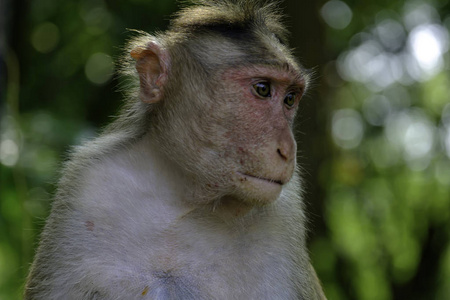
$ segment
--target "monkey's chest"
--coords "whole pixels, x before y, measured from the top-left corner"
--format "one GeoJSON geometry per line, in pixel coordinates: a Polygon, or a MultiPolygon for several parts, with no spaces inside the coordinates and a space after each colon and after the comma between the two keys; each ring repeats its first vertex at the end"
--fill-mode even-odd
{"type": "MultiPolygon", "coordinates": [[[[226,266],[227,262],[225,259],[224,261],[213,264],[204,268],[194,269],[189,268],[166,271],[153,271],[148,279],[141,284],[141,289],[140,293],[144,296],[148,295],[148,299],[279,299],[294,299],[295,292],[289,284],[292,279],[278,269],[279,265],[278,266],[270,264],[266,266],[255,264],[253,270],[247,269],[249,266],[239,266],[232,264],[233,267],[226,266]]],[[[262,264],[269,262],[260,262],[262,264]]]]}
{"type": "Polygon", "coordinates": [[[142,296],[147,296],[143,299],[206,299],[197,283],[192,280],[193,278],[187,274],[182,275],[178,274],[173,274],[173,272],[167,271],[156,271],[151,273],[151,278],[142,284],[140,294],[142,296]]]}
{"type": "MultiPolygon", "coordinates": [[[[247,227],[231,227],[202,217],[188,219],[181,222],[167,222],[163,229],[136,227],[133,231],[122,234],[98,233],[96,243],[108,241],[108,245],[98,245],[103,251],[99,258],[107,268],[109,281],[114,281],[115,293],[127,295],[135,295],[144,299],[296,299],[295,294],[294,274],[299,270],[292,256],[293,250],[289,248],[291,244],[282,232],[274,231],[269,222],[254,223],[247,227]],[[105,255],[104,252],[115,251],[110,255],[105,255]],[[120,256],[116,254],[120,245],[120,256]],[[252,231],[252,226],[258,229],[252,231]],[[108,258],[115,257],[114,261],[108,258]]],[[[110,225],[119,228],[118,223],[110,225]]],[[[100,225],[94,228],[100,230],[100,225]]]]}
{"type": "Polygon", "coordinates": [[[165,251],[159,251],[155,253],[151,260],[148,284],[143,287],[142,292],[152,296],[148,299],[273,299],[277,298],[288,299],[295,299],[292,287],[292,264],[285,254],[276,249],[257,247],[252,245],[251,241],[243,243],[234,240],[207,242],[201,240],[186,242],[179,240],[166,241],[165,251]]]}

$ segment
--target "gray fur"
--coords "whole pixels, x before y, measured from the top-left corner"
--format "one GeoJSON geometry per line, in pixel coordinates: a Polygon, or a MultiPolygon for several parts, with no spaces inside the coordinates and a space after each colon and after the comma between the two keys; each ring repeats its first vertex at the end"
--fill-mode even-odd
{"type": "Polygon", "coordinates": [[[127,102],[119,117],[96,139],[74,149],[64,167],[55,198],[25,289],[25,299],[314,299],[325,299],[320,284],[310,263],[306,245],[306,223],[303,206],[301,182],[297,171],[292,171],[296,160],[282,164],[279,156],[267,160],[266,150],[274,140],[288,144],[293,122],[285,114],[275,118],[270,110],[260,110],[269,117],[250,121],[245,116],[254,117],[253,111],[246,112],[241,93],[232,72],[238,70],[257,74],[261,68],[273,69],[273,73],[290,74],[292,82],[308,81],[308,75],[292,56],[285,44],[286,33],[274,4],[266,5],[256,1],[196,1],[197,5],[183,9],[174,19],[168,31],[153,36],[141,33],[131,40],[120,63],[121,73],[129,78],[127,102]],[[240,167],[257,174],[277,174],[282,182],[279,194],[272,191],[274,184],[267,182],[268,195],[245,181],[256,180],[256,186],[262,182],[236,173],[240,167]],[[155,66],[142,51],[159,52],[159,64],[168,81],[152,79],[134,68],[141,62],[155,66]],[[130,59],[129,53],[137,49],[135,59],[130,59]],[[257,134],[250,134],[254,128],[261,128],[257,134]],[[153,95],[144,89],[155,88],[153,95]]]}

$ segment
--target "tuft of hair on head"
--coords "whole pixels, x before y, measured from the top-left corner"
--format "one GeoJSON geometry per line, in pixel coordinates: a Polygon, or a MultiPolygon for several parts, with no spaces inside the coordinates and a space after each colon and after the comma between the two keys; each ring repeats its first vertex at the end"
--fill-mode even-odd
{"type": "Polygon", "coordinates": [[[280,6],[281,1],[255,0],[191,0],[184,3],[183,7],[176,13],[172,19],[169,30],[173,32],[181,32],[185,34],[203,32],[218,32],[225,35],[230,34],[254,32],[258,30],[269,30],[282,44],[287,45],[287,39],[289,33],[282,23],[283,15],[280,6]]]}

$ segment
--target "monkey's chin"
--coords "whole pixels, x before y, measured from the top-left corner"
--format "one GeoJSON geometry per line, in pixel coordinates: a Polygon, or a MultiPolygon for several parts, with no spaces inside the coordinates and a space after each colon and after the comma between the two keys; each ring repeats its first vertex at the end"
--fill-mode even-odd
{"type": "Polygon", "coordinates": [[[281,192],[283,185],[281,181],[273,180],[265,178],[258,177],[251,175],[247,174],[239,173],[240,189],[243,195],[244,201],[259,205],[269,204],[275,201],[279,196],[281,192]]]}

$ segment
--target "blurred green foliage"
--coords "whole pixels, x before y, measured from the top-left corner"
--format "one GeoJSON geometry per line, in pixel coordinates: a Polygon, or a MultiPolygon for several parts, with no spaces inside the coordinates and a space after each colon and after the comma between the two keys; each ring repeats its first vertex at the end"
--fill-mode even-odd
{"type": "MultiPolygon", "coordinates": [[[[317,68],[320,93],[314,96],[320,107],[310,118],[317,123],[315,142],[322,148],[306,159],[318,162],[319,170],[309,184],[323,191],[319,197],[305,197],[319,216],[312,216],[311,250],[313,262],[323,283],[329,299],[383,300],[388,299],[450,299],[450,60],[449,51],[450,9],[448,0],[422,1],[343,1],[314,1],[318,27],[308,28],[308,33],[322,39],[321,63],[317,68]]],[[[38,237],[48,213],[60,163],[69,147],[95,135],[97,129],[106,123],[120,105],[121,92],[117,90],[118,80],[113,74],[113,62],[121,53],[120,47],[129,36],[126,27],[151,31],[167,28],[168,17],[178,6],[172,1],[141,0],[123,1],[90,0],[72,1],[42,0],[25,1],[9,0],[0,5],[0,19],[7,20],[1,28],[0,118],[0,299],[20,299],[23,285],[38,237]]],[[[294,33],[306,30],[293,27],[293,44],[302,45],[294,33]]],[[[294,18],[302,17],[302,9],[287,12],[294,18]]],[[[298,51],[308,53],[308,45],[298,46],[298,51]]],[[[309,57],[301,56],[307,66],[309,57]]]]}
{"type": "MultiPolygon", "coordinates": [[[[312,241],[313,258],[330,299],[450,299],[450,291],[450,74],[449,38],[450,20],[448,1],[407,1],[395,2],[374,14],[357,28],[340,29],[327,19],[326,5],[321,13],[328,26],[328,44],[339,53],[324,68],[325,81],[329,89],[326,96],[327,109],[329,113],[329,137],[333,144],[332,156],[324,161],[322,167],[321,182],[326,192],[324,215],[328,233],[312,241]],[[344,34],[349,40],[342,41],[344,34]]],[[[330,1],[335,7],[331,14],[336,13],[344,2],[330,1]]],[[[358,19],[358,9],[352,8],[353,15],[358,19]]]]}

